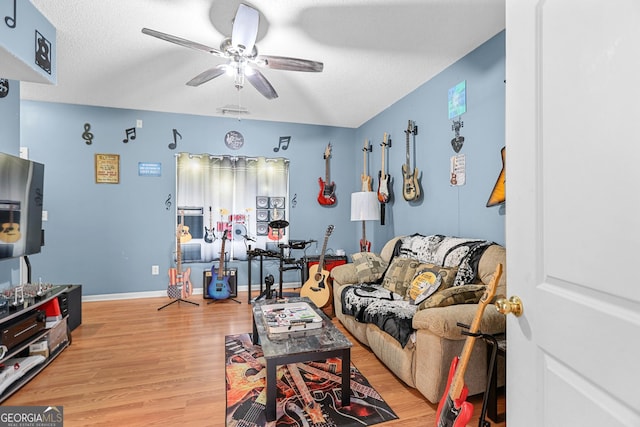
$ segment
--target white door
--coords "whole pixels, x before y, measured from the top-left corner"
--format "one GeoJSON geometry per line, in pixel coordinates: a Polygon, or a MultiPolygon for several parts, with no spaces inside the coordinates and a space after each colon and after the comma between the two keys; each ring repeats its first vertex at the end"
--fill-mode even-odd
{"type": "Polygon", "coordinates": [[[508,314],[507,423],[510,427],[537,426],[640,426],[640,0],[506,0],[506,238],[509,293],[522,297],[524,312],[520,318],[508,314]]]}

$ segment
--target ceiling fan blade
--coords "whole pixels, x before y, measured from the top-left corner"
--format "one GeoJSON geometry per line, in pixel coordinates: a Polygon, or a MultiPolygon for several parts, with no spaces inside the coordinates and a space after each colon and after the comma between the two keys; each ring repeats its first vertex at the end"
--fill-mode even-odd
{"type": "Polygon", "coordinates": [[[209,69],[203,72],[192,79],[185,84],[195,87],[207,82],[213,79],[222,75],[226,73],[227,64],[221,64],[214,68],[209,69]]]}
{"type": "Polygon", "coordinates": [[[275,69],[292,71],[315,72],[323,72],[323,63],[321,62],[303,59],[268,55],[259,55],[255,61],[262,64],[268,68],[275,69]]]}
{"type": "Polygon", "coordinates": [[[239,6],[234,20],[231,39],[233,46],[239,47],[245,52],[251,53],[252,51],[257,37],[259,21],[259,12],[256,10],[244,4],[240,4],[239,6]]]}
{"type": "Polygon", "coordinates": [[[263,74],[259,70],[252,68],[247,68],[247,72],[245,74],[245,78],[264,96],[268,99],[274,99],[278,97],[277,93],[273,87],[263,74]]]}
{"type": "Polygon", "coordinates": [[[215,48],[208,46],[195,42],[182,38],[147,28],[143,28],[141,33],[151,36],[185,47],[210,53],[218,56],[225,57],[225,54],[221,51],[215,48]]]}

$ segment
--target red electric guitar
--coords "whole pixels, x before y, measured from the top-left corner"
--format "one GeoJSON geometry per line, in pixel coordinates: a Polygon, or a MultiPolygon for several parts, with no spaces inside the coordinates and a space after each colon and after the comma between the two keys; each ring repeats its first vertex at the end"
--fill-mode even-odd
{"type": "MultiPolygon", "coordinates": [[[[466,401],[468,390],[464,382],[464,376],[472,351],[476,337],[469,335],[467,337],[460,357],[455,356],[451,363],[447,385],[444,394],[439,403],[436,416],[436,427],[465,427],[473,415],[473,404],[466,401]]],[[[502,264],[498,264],[491,281],[478,304],[478,308],[469,331],[472,335],[478,332],[484,310],[495,294],[497,284],[502,274],[502,264]]]]}
{"type": "Polygon", "coordinates": [[[317,200],[322,205],[333,205],[336,203],[335,188],[335,183],[330,180],[330,168],[331,146],[330,142],[324,152],[325,166],[325,181],[319,178],[320,189],[317,200]]]}

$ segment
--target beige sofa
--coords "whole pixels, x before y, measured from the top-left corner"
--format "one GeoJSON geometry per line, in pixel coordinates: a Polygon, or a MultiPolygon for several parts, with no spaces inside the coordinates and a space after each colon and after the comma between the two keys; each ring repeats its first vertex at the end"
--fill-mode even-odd
{"type": "MultiPolygon", "coordinates": [[[[457,323],[471,325],[478,307],[478,303],[467,303],[419,309],[410,321],[415,332],[404,347],[397,340],[374,324],[359,322],[353,315],[345,315],[342,311],[342,297],[343,287],[360,282],[354,262],[333,268],[331,272],[333,280],[334,305],[336,316],[349,332],[372,351],[395,375],[408,385],[417,389],[432,403],[438,402],[444,392],[452,359],[460,354],[466,338],[457,323]]],[[[477,265],[476,288],[478,284],[489,284],[499,262],[503,265],[503,274],[496,289],[496,295],[506,294],[506,252],[504,247],[492,243],[484,249],[477,265]]],[[[485,392],[488,363],[487,345],[483,340],[477,339],[473,348],[473,352],[465,376],[465,381],[471,395],[485,392]]],[[[505,317],[489,304],[484,311],[480,327],[481,331],[488,334],[505,333],[505,317]]],[[[398,240],[403,237],[397,237],[386,243],[379,256],[387,264],[398,249],[398,240]]],[[[499,358],[498,385],[504,385],[504,362],[499,358]]],[[[433,296],[443,291],[439,289],[433,296]]]]}

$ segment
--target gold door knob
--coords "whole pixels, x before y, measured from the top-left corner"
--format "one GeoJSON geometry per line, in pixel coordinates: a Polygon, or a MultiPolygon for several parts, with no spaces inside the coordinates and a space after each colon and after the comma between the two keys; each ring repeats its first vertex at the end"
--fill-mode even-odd
{"type": "Polygon", "coordinates": [[[508,299],[504,296],[500,296],[495,302],[495,306],[497,311],[505,315],[511,313],[518,317],[523,313],[523,305],[521,299],[515,295],[508,299]]]}

